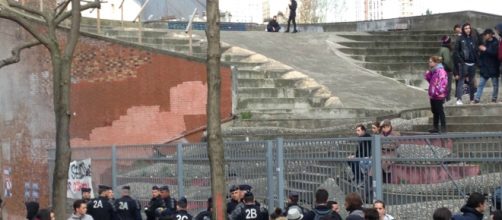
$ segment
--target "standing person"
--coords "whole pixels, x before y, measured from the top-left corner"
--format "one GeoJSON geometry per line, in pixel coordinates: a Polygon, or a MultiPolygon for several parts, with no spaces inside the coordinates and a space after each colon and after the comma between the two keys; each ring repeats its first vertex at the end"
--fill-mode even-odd
{"type": "Polygon", "coordinates": [[[298,204],[299,200],[299,194],[296,192],[291,192],[288,197],[288,200],[287,205],[285,208],[283,215],[287,216],[289,209],[295,208],[300,210],[300,214],[305,215],[307,214],[308,210],[307,210],[298,204]]]}
{"type": "Polygon", "coordinates": [[[338,213],[339,215],[340,211],[339,205],[337,201],[328,201],[328,207],[332,207],[331,208],[332,211],[338,213]]]}
{"type": "MultiPolygon", "coordinates": [[[[397,150],[398,144],[399,143],[393,142],[385,144],[382,145],[382,165],[383,179],[384,183],[390,183],[392,179],[391,176],[391,166],[394,162],[387,159],[397,157],[396,148],[397,150]]],[[[394,130],[390,120],[386,119],[381,122],[380,126],[381,130],[381,134],[383,137],[400,136],[399,132],[394,130]]]]}
{"type": "Polygon", "coordinates": [[[433,214],[433,220],[450,220],[452,219],[452,215],[451,211],[447,208],[446,207],[443,207],[436,209],[433,214]]]}
{"type": "Polygon", "coordinates": [[[393,220],[396,219],[392,216],[386,213],[385,203],[384,202],[380,200],[376,200],[373,204],[373,209],[374,207],[377,211],[379,215],[379,220],[393,220]]]}
{"type": "Polygon", "coordinates": [[[244,194],[243,204],[236,207],[232,212],[228,218],[230,220],[268,220],[268,213],[267,209],[260,205],[255,201],[254,196],[252,192],[249,191],[244,194]]]}
{"type": "Polygon", "coordinates": [[[68,220],[93,220],[93,217],[87,214],[87,204],[82,200],[76,200],[73,204],[73,208],[74,212],[73,213],[68,220]]]}
{"type": "Polygon", "coordinates": [[[141,216],[140,211],[141,210],[139,202],[131,197],[130,194],[130,186],[123,186],[121,192],[121,198],[116,200],[115,201],[114,205],[117,212],[117,216],[119,220],[141,220],[141,216]]]}
{"type": "MultiPolygon", "coordinates": [[[[350,154],[349,159],[366,159],[371,157],[371,141],[369,140],[365,140],[363,141],[359,141],[359,145],[357,150],[356,151],[355,155],[351,155],[350,154]]],[[[356,184],[361,182],[364,178],[363,174],[361,170],[360,165],[361,160],[357,161],[349,161],[349,164],[351,168],[356,184]]],[[[356,127],[356,133],[358,137],[363,138],[367,138],[371,137],[371,135],[367,133],[365,126],[359,123],[356,127]]]]}
{"type": "Polygon", "coordinates": [[[315,194],[315,207],[309,212],[305,215],[303,219],[306,220],[316,220],[323,219],[336,220],[340,220],[342,219],[340,215],[336,212],[332,212],[332,207],[328,206],[328,201],[329,195],[326,189],[318,189],[315,194]]]}
{"type": "Polygon", "coordinates": [[[374,208],[365,208],[367,209],[363,209],[364,215],[364,219],[367,220],[380,220],[380,217],[378,211],[374,208]]]}
{"type": "Polygon", "coordinates": [[[439,51],[438,56],[442,58],[442,63],[445,70],[447,74],[448,79],[447,88],[447,92],[446,101],[449,101],[451,96],[451,92],[453,77],[453,72],[454,64],[452,59],[451,44],[451,38],[446,35],[441,38],[441,46],[439,51]]]}
{"type": "Polygon", "coordinates": [[[230,201],[227,202],[227,214],[231,214],[232,212],[240,202],[242,198],[241,197],[240,190],[238,186],[236,185],[232,185],[229,191],[230,193],[230,201]]]}
{"type": "Polygon", "coordinates": [[[297,4],[296,0],[291,0],[291,3],[289,5],[290,12],[288,22],[287,28],[285,32],[289,32],[290,28],[290,24],[292,21],[293,25],[293,33],[296,33],[297,31],[295,17],[296,19],[296,14],[297,4]]]}
{"type": "Polygon", "coordinates": [[[475,192],[471,193],[466,203],[461,209],[462,214],[457,214],[452,217],[452,220],[482,220],[483,218],[483,214],[486,208],[488,207],[485,201],[486,200],[485,196],[479,193],[475,192]]]}
{"type": "Polygon", "coordinates": [[[354,193],[349,193],[345,198],[345,208],[348,212],[348,216],[347,216],[346,220],[364,220],[364,216],[363,207],[362,208],[363,203],[361,198],[358,194],[353,192],[354,193]]]}
{"type": "Polygon", "coordinates": [[[212,197],[209,197],[207,203],[207,208],[206,210],[199,213],[195,218],[195,220],[211,220],[212,218],[212,197]]]}
{"type": "Polygon", "coordinates": [[[278,22],[277,21],[277,16],[273,16],[272,20],[270,20],[267,26],[267,32],[279,32],[279,31],[281,28],[278,22]]]}
{"type": "Polygon", "coordinates": [[[151,192],[152,197],[145,208],[145,212],[147,219],[148,220],[154,220],[156,219],[156,215],[155,211],[159,208],[163,207],[163,202],[160,196],[159,187],[157,186],[153,186],[151,192]]]}
{"type": "Polygon", "coordinates": [[[445,99],[447,95],[447,74],[441,62],[441,58],[438,56],[431,56],[429,60],[429,66],[430,70],[425,73],[424,77],[429,83],[429,87],[428,92],[430,100],[431,110],[433,114],[433,128],[428,131],[431,133],[439,133],[439,122],[441,122],[441,132],[446,132],[446,120],[443,106],[445,99]]]}
{"type": "Polygon", "coordinates": [[[114,208],[110,200],[113,194],[112,189],[111,187],[104,185],[99,185],[98,188],[99,197],[91,200],[87,205],[87,212],[96,220],[114,220],[118,219],[116,217],[114,208]]]}
{"type": "Polygon", "coordinates": [[[91,189],[89,188],[81,188],[82,198],[83,201],[87,203],[91,200],[91,189]]]}
{"type": "Polygon", "coordinates": [[[501,63],[502,61],[502,23],[499,23],[495,28],[500,38],[498,53],[498,59],[501,63]]]}
{"type": "Polygon", "coordinates": [[[192,220],[193,217],[187,212],[187,208],[188,204],[187,200],[185,197],[181,197],[177,203],[177,210],[173,215],[174,219],[179,220],[192,220]]]}
{"type": "MultiPolygon", "coordinates": [[[[177,201],[173,198],[170,195],[170,191],[168,186],[166,185],[165,185],[160,188],[160,194],[163,201],[164,207],[165,209],[162,211],[163,215],[168,216],[174,214],[177,210],[177,201]]],[[[156,213],[159,214],[161,213],[156,213]]]]}
{"type": "Polygon", "coordinates": [[[479,46],[480,56],[479,55],[480,73],[481,77],[479,82],[478,89],[475,96],[474,103],[479,103],[486,83],[490,79],[491,79],[493,87],[492,97],[491,102],[496,103],[497,101],[499,86],[500,68],[500,61],[498,60],[498,56],[499,44],[498,40],[494,38],[494,31],[491,29],[486,29],[482,34],[483,39],[485,43],[479,46]]]}
{"type": "Polygon", "coordinates": [[[455,51],[454,55],[459,63],[459,73],[454,78],[458,80],[457,83],[457,87],[456,96],[457,100],[456,105],[463,105],[462,99],[463,91],[463,84],[466,83],[469,89],[470,101],[474,101],[474,96],[476,89],[474,80],[476,68],[476,64],[478,60],[477,53],[478,55],[478,38],[473,32],[469,23],[462,24],[462,36],[460,36],[455,46],[455,51]]]}

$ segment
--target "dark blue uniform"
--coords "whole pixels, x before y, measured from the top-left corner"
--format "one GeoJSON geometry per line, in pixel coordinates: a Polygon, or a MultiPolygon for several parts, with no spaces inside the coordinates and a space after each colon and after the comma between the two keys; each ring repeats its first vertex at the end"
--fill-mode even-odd
{"type": "Polygon", "coordinates": [[[147,220],[155,220],[156,218],[156,214],[155,210],[158,208],[163,207],[164,205],[163,201],[160,196],[156,196],[158,197],[151,198],[151,199],[145,208],[145,213],[147,217],[147,220]]]}
{"type": "Polygon", "coordinates": [[[108,198],[101,196],[100,197],[93,199],[87,204],[88,208],[87,213],[88,214],[92,216],[94,220],[117,220],[114,208],[112,204],[108,198]]]}
{"type": "Polygon", "coordinates": [[[177,210],[177,203],[175,199],[169,196],[169,197],[162,199],[163,201],[163,207],[166,209],[161,213],[160,214],[161,216],[165,216],[174,214],[177,210]]]}
{"type": "Polygon", "coordinates": [[[185,210],[180,210],[176,212],[175,212],[173,216],[174,218],[174,220],[192,220],[193,217],[185,210]]]}
{"type": "Polygon", "coordinates": [[[129,196],[124,196],[121,198],[116,200],[114,206],[115,204],[115,209],[117,213],[117,216],[119,220],[141,220],[140,207],[140,205],[138,201],[133,199],[129,196]]]}
{"type": "Polygon", "coordinates": [[[232,220],[268,220],[268,213],[266,209],[255,203],[256,204],[248,205],[244,205],[240,207],[238,206],[233,212],[230,218],[232,220]]]}
{"type": "Polygon", "coordinates": [[[211,220],[212,218],[212,213],[208,210],[204,211],[203,211],[198,214],[195,218],[195,220],[211,220]]]}

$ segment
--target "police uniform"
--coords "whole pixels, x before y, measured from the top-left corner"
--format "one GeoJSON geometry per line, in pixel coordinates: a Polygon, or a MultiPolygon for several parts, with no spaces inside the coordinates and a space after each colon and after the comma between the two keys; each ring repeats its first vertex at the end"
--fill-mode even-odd
{"type": "MultiPolygon", "coordinates": [[[[177,203],[175,199],[170,196],[169,196],[165,198],[162,198],[164,210],[160,213],[158,214],[165,215],[170,215],[174,214],[177,210],[176,205],[177,207],[177,203]]],[[[161,187],[160,186],[160,191],[169,191],[169,187],[166,185],[161,187]]]]}
{"type": "MultiPolygon", "coordinates": [[[[126,195],[114,201],[115,209],[117,214],[117,218],[120,220],[141,220],[140,207],[140,205],[138,201],[133,199],[128,195],[126,195]]],[[[121,189],[126,190],[130,190],[130,186],[125,186],[121,189]]]]}
{"type": "MultiPolygon", "coordinates": [[[[241,201],[237,201],[231,198],[227,203],[227,214],[231,214],[232,212],[240,202],[241,201]]],[[[239,187],[235,185],[233,185],[230,189],[229,191],[231,195],[234,191],[239,190],[239,187]]]]}
{"type": "MultiPolygon", "coordinates": [[[[92,216],[94,220],[117,220],[116,217],[114,207],[110,201],[107,197],[101,195],[97,198],[93,199],[87,204],[88,208],[87,213],[88,214],[92,216]]],[[[100,185],[99,188],[100,193],[104,190],[104,191],[111,190],[112,188],[108,186],[100,185]]]]}
{"type": "MultiPolygon", "coordinates": [[[[256,202],[251,203],[253,204],[248,204],[240,203],[232,213],[230,214],[229,219],[232,220],[268,220],[268,210],[256,202]]],[[[253,194],[251,192],[247,192],[244,197],[250,197],[254,198],[253,194]]]]}
{"type": "Polygon", "coordinates": [[[212,211],[211,213],[212,207],[212,198],[210,197],[209,199],[208,197],[207,210],[200,212],[195,218],[195,220],[211,220],[212,218],[212,211]]]}
{"type": "Polygon", "coordinates": [[[82,198],[82,199],[86,204],[90,202],[91,199],[89,198],[83,198],[83,194],[86,193],[91,193],[91,189],[89,188],[81,188],[82,198]]]}
{"type": "Polygon", "coordinates": [[[185,210],[178,210],[180,211],[176,211],[173,216],[175,220],[192,220],[193,217],[185,210]]]}
{"type": "MultiPolygon", "coordinates": [[[[155,220],[156,218],[156,213],[155,211],[159,208],[163,207],[164,206],[162,198],[159,196],[151,198],[149,202],[145,208],[145,213],[147,217],[147,220],[155,220]]],[[[158,190],[160,189],[156,186],[154,186],[153,185],[152,190],[158,190]]]]}

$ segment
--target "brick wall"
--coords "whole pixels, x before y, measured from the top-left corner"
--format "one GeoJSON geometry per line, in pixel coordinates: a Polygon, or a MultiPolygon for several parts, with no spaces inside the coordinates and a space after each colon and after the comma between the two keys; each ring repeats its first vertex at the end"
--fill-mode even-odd
{"type": "MultiPolygon", "coordinates": [[[[73,65],[71,104],[71,110],[74,114],[71,120],[71,146],[80,148],[113,144],[136,144],[163,143],[181,135],[188,131],[204,126],[206,122],[205,110],[207,94],[206,66],[204,62],[155,50],[122,44],[112,41],[82,36],[78,46],[73,65]]],[[[49,170],[47,162],[47,149],[54,147],[55,128],[52,101],[52,77],[47,50],[41,46],[24,51],[20,63],[0,69],[0,123],[1,166],[12,170],[13,197],[4,199],[6,206],[3,211],[5,219],[23,219],[25,214],[24,205],[24,183],[35,183],[40,185],[40,199],[41,207],[47,207],[49,196],[49,170]]],[[[10,56],[10,49],[15,45],[22,44],[25,34],[16,24],[0,19],[0,43],[0,58],[10,56]]],[[[231,90],[230,69],[222,66],[222,90],[221,113],[223,119],[231,114],[231,90]]],[[[200,133],[195,133],[184,139],[190,141],[200,140],[200,133]]],[[[96,163],[95,168],[105,172],[108,168],[103,164],[96,163]]],[[[97,181],[103,178],[101,174],[96,174],[97,181]]]]}

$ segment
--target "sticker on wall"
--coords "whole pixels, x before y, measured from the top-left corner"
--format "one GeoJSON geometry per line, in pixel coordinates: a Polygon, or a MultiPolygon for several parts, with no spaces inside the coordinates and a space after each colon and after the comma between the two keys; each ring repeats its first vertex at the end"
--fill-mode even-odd
{"type": "Polygon", "coordinates": [[[11,178],[12,169],[9,167],[4,167],[3,171],[4,187],[4,191],[3,195],[5,199],[6,198],[12,197],[12,187],[13,189],[11,178]]]}

